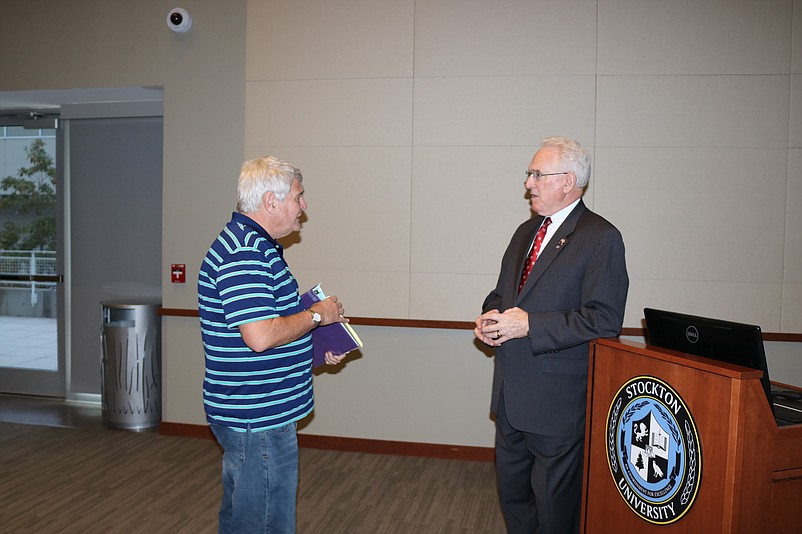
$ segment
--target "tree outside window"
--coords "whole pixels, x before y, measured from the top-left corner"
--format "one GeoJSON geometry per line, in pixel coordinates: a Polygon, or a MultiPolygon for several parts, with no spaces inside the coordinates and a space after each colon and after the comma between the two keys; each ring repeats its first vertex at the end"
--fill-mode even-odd
{"type": "Polygon", "coordinates": [[[56,250],[56,223],[55,219],[56,197],[55,167],[52,156],[47,153],[44,140],[35,138],[25,150],[29,166],[20,168],[16,176],[7,176],[0,181],[0,191],[5,192],[0,197],[0,208],[15,214],[15,219],[6,221],[0,229],[0,249],[11,250],[56,250]]]}

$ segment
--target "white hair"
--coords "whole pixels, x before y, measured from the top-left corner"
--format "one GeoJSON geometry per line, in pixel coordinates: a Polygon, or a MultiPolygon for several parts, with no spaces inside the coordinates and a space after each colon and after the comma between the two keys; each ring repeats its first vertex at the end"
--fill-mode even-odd
{"type": "Polygon", "coordinates": [[[582,188],[588,185],[591,171],[591,157],[587,150],[578,142],[572,139],[561,136],[553,136],[544,138],[541,142],[541,147],[553,147],[558,148],[563,165],[576,176],[576,186],[582,188]]]}
{"type": "Polygon", "coordinates": [[[259,211],[264,195],[268,192],[272,192],[278,201],[282,202],[291,189],[294,180],[303,181],[303,176],[298,168],[286,162],[272,156],[266,156],[247,161],[242,165],[238,182],[237,193],[238,197],[237,206],[238,211],[245,214],[259,211]]]}

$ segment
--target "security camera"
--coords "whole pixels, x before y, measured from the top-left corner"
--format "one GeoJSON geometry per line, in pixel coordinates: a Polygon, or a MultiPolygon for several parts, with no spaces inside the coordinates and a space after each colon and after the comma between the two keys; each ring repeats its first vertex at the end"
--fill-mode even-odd
{"type": "Polygon", "coordinates": [[[184,33],[190,29],[192,22],[191,17],[187,10],[183,8],[178,7],[170,10],[168,13],[166,22],[168,27],[175,32],[184,33]]]}

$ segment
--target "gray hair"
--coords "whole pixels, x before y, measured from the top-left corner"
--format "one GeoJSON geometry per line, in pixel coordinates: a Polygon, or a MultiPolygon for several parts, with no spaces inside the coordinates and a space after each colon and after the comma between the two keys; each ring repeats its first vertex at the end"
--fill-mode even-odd
{"type": "Polygon", "coordinates": [[[558,149],[563,163],[576,177],[576,186],[582,188],[588,185],[591,171],[591,157],[587,150],[578,142],[570,138],[559,136],[551,136],[543,139],[541,143],[541,147],[554,147],[558,149]]]}
{"type": "Polygon", "coordinates": [[[268,192],[272,192],[278,201],[282,202],[291,189],[294,180],[303,181],[303,176],[298,168],[286,162],[271,156],[266,156],[247,161],[242,165],[238,182],[237,193],[238,197],[237,206],[238,211],[245,214],[259,211],[264,195],[268,192]]]}

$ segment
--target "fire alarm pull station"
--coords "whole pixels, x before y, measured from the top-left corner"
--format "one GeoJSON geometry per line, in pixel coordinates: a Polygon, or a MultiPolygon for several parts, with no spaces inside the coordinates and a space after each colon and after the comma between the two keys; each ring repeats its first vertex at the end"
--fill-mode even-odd
{"type": "Polygon", "coordinates": [[[186,283],[186,268],[185,264],[171,264],[171,283],[186,283]]]}

